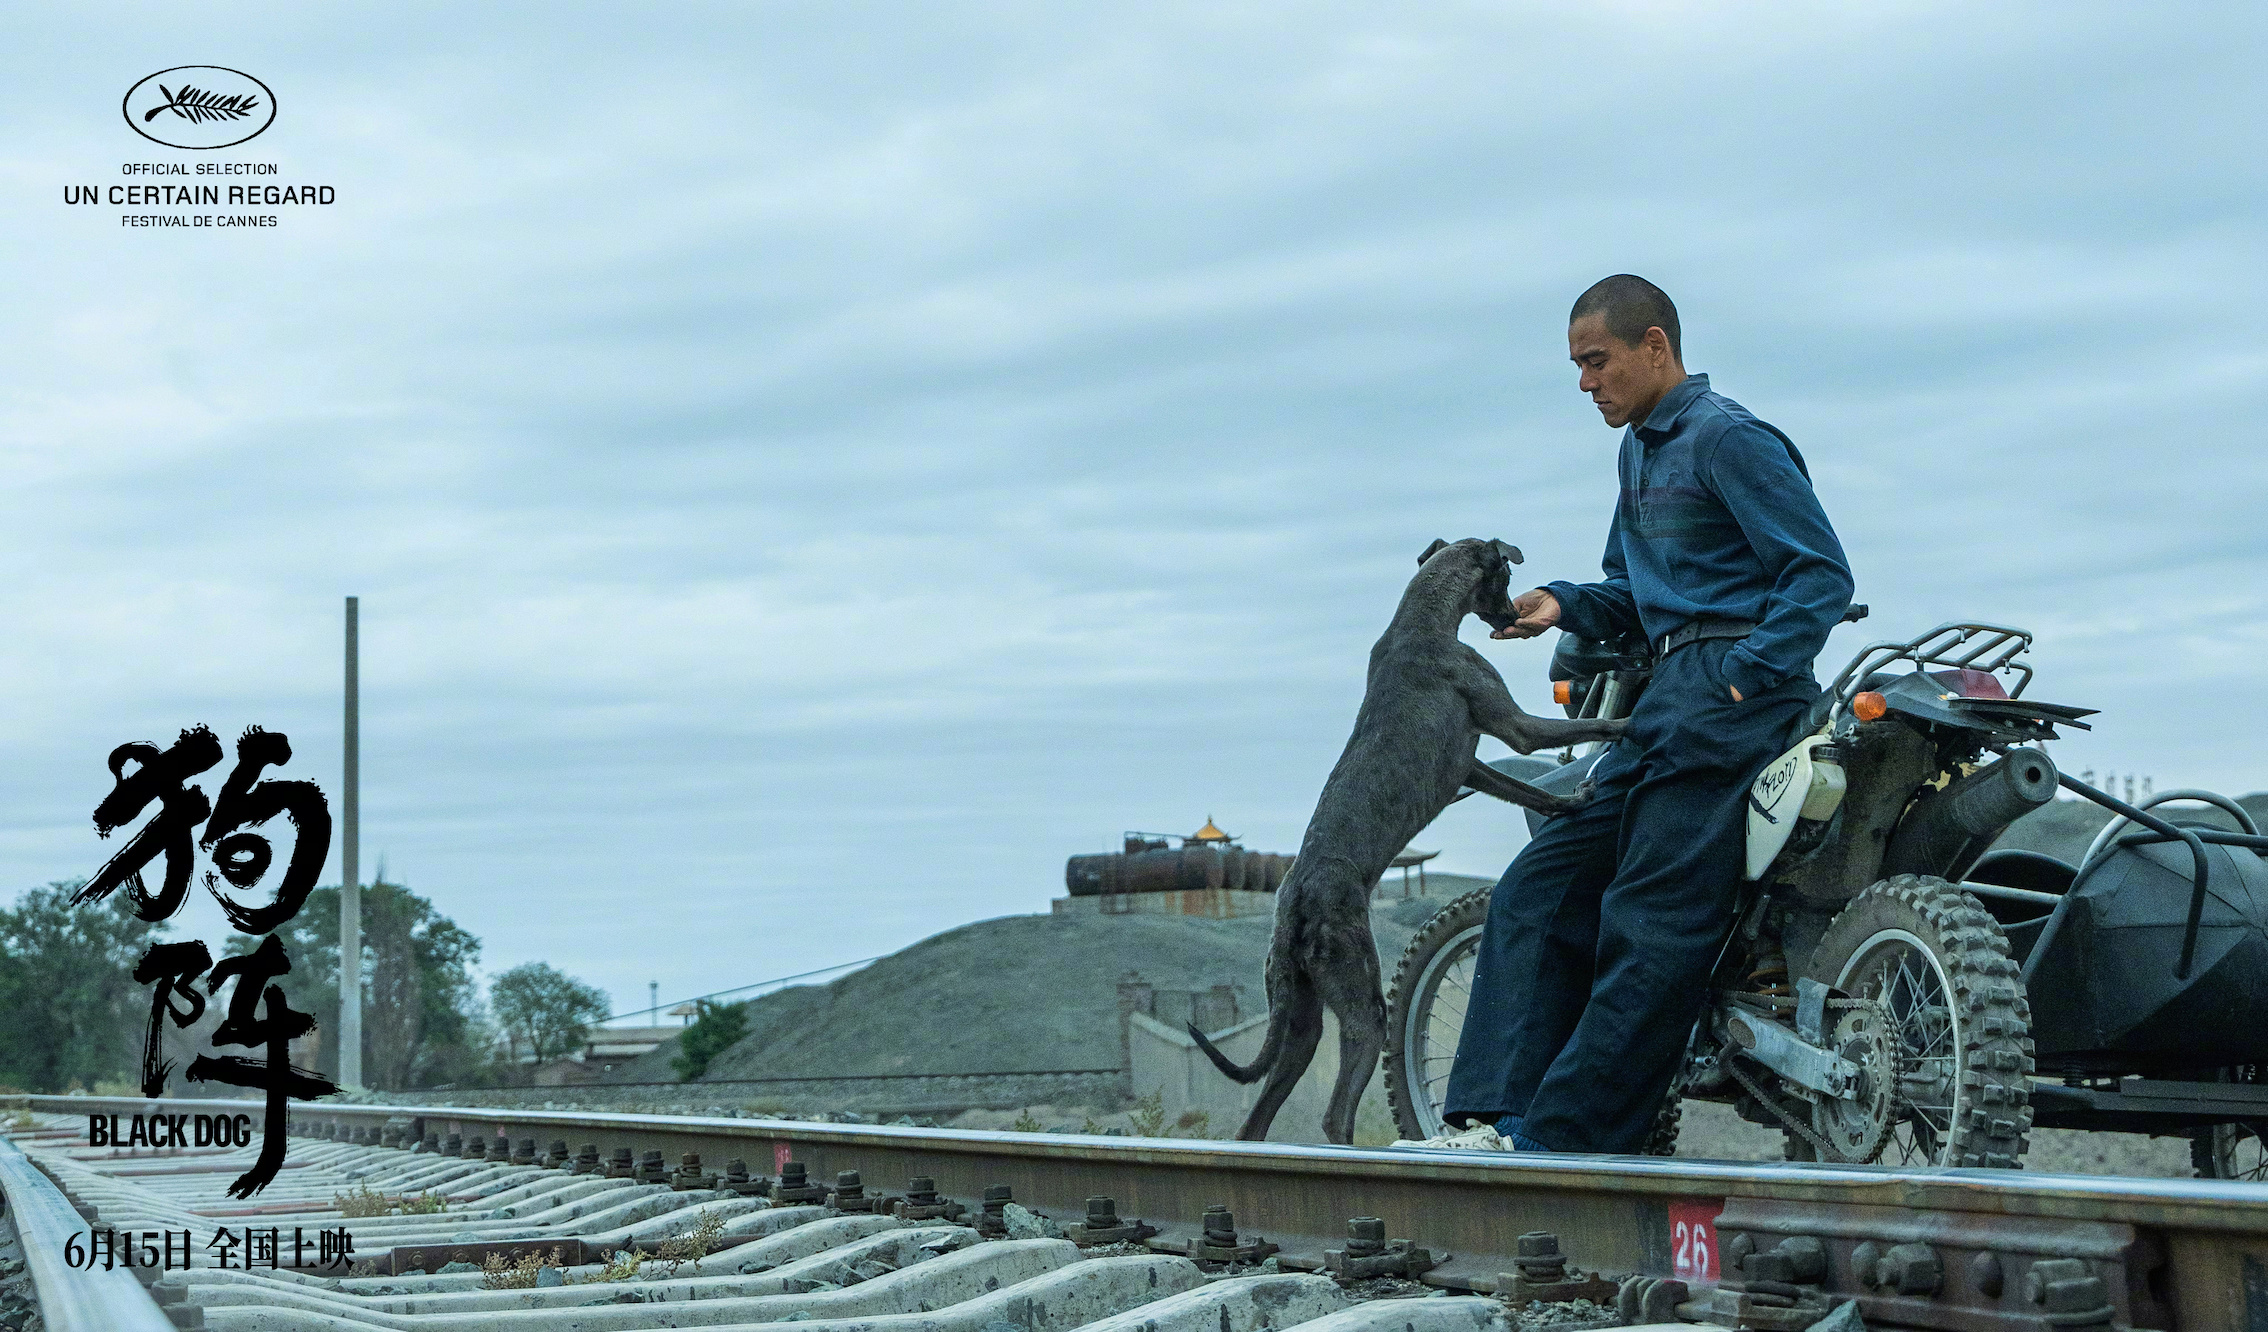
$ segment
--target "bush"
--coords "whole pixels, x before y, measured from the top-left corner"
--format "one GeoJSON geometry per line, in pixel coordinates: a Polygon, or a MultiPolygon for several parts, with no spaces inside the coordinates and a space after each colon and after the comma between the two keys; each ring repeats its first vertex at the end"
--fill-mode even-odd
{"type": "Polygon", "coordinates": [[[679,1041],[680,1053],[672,1058],[672,1066],[684,1081],[690,1082],[702,1076],[713,1058],[740,1040],[747,1033],[747,1014],[742,1004],[720,1004],[704,999],[697,1001],[696,1020],[687,1027],[679,1041]]]}

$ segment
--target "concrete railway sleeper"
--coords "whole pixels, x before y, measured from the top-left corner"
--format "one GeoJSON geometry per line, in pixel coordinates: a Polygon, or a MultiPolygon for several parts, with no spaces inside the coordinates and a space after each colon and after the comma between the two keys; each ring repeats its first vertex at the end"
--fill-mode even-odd
{"type": "Polygon", "coordinates": [[[2220,1181],[2129,1180],[1976,1170],[1338,1149],[565,1112],[316,1105],[296,1111],[284,1169],[268,1192],[240,1203],[222,1193],[257,1148],[121,1150],[88,1147],[83,1115],[166,1109],[166,1103],[43,1097],[24,1100],[33,1127],[13,1134],[91,1228],[189,1233],[189,1268],[135,1267],[174,1326],[461,1332],[488,1328],[584,1332],[663,1327],[1053,1332],[1057,1330],[1486,1332],[1677,1321],[1798,1332],[1847,1303],[1872,1327],[2263,1332],[2268,1326],[2268,1187],[2220,1181]],[[353,1267],[321,1265],[315,1237],[344,1228],[354,1237],[353,1267]],[[246,1269],[242,1245],[273,1226],[287,1252],[246,1269]]]}

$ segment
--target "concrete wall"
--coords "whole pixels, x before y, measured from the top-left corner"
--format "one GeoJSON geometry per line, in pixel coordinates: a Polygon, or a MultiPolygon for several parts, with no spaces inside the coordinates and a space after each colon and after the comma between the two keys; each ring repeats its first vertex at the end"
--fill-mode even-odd
{"type": "Polygon", "coordinates": [[[703,1082],[655,1085],[593,1084],[496,1089],[377,1092],[372,1099],[389,1105],[454,1105],[505,1108],[609,1109],[656,1113],[716,1113],[753,1106],[771,1110],[848,1110],[885,1118],[907,1115],[949,1116],[971,1107],[1012,1109],[1043,1104],[1094,1106],[1107,1111],[1125,1104],[1123,1073],[1112,1071],[1096,1073],[1046,1073],[985,1076],[929,1075],[870,1078],[774,1080],[761,1083],[703,1082]]]}
{"type": "MultiPolygon", "coordinates": [[[[1137,1098],[1159,1093],[1169,1127],[1189,1110],[1203,1111],[1208,1116],[1207,1137],[1234,1138],[1257,1099],[1262,1083],[1238,1084],[1218,1071],[1184,1030],[1137,1011],[1127,1016],[1131,1087],[1137,1098]]],[[[1339,1070],[1339,1048],[1336,1021],[1326,1010],[1323,1036],[1313,1061],[1270,1126],[1268,1141],[1323,1143],[1322,1117],[1339,1070]]],[[[1378,1146],[1396,1137],[1386,1102],[1382,1066],[1374,1072],[1357,1113],[1356,1143],[1378,1146]]],[[[1268,1018],[1263,1014],[1206,1035],[1218,1049],[1238,1064],[1249,1064],[1264,1043],[1268,1018]]]]}
{"type": "Polygon", "coordinates": [[[1159,914],[1219,919],[1274,915],[1276,898],[1273,893],[1223,889],[1197,889],[1118,893],[1052,899],[1051,912],[1056,915],[1098,915],[1159,914]]]}

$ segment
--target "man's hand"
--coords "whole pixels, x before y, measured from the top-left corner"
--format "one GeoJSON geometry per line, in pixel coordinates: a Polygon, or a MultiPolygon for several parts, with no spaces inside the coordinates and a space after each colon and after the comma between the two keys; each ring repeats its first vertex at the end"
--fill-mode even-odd
{"type": "Polygon", "coordinates": [[[1492,632],[1493,639],[1525,639],[1532,638],[1557,625],[1561,615],[1561,607],[1555,596],[1543,588],[1536,588],[1512,598],[1511,606],[1516,618],[1513,624],[1492,632]]]}

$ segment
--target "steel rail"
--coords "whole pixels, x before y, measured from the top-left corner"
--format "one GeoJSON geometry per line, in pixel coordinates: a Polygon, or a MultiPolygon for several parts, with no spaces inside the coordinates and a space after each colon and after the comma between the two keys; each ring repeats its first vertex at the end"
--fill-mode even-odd
{"type": "Polygon", "coordinates": [[[73,1235],[91,1228],[76,1208],[10,1139],[0,1135],[0,1187],[39,1300],[41,1318],[50,1332],[170,1332],[173,1326],[131,1270],[123,1266],[110,1270],[76,1270],[66,1262],[66,1246],[73,1235]]]}
{"type": "MultiPolygon", "coordinates": [[[[2195,1332],[2257,1332],[2268,1327],[2268,1185],[2211,1180],[2165,1180],[1954,1168],[1730,1162],[1644,1157],[1550,1156],[967,1131],[732,1118],[499,1108],[314,1103],[293,1108],[293,1130],[328,1137],[346,1128],[507,1138],[701,1154],[706,1169],[738,1156],[758,1175],[792,1158],[819,1180],[857,1169],[871,1191],[929,1175],[942,1194],[974,1205],[990,1186],[1009,1185],[1017,1202],[1070,1221],[1098,1194],[1114,1198],[1119,1215],[1149,1219],[1167,1247],[1195,1237],[1207,1206],[1228,1206],[1238,1231],[1280,1244],[1286,1268],[1319,1268],[1354,1216],[1382,1217],[1393,1234],[1455,1257],[1423,1278],[1437,1286],[1493,1291],[1515,1266],[1518,1235],[1551,1230],[1575,1264],[1598,1271],[1710,1277],[1715,1254],[1690,1251],[1691,1234],[1763,1248],[1797,1235],[1821,1241],[1870,1321],[1952,1329],[2036,1327],[2038,1311],[2020,1307],[2020,1282],[1957,1312],[1941,1304],[1958,1296],[1953,1276],[1942,1299],[1871,1290],[1854,1275],[1861,1245],[1934,1244],[1945,1272],[2080,1257],[2104,1273],[2123,1324],[2195,1332]]],[[[47,1113],[128,1114],[162,1109],[260,1112],[255,1101],[30,1096],[30,1108],[47,1113]]]]}

